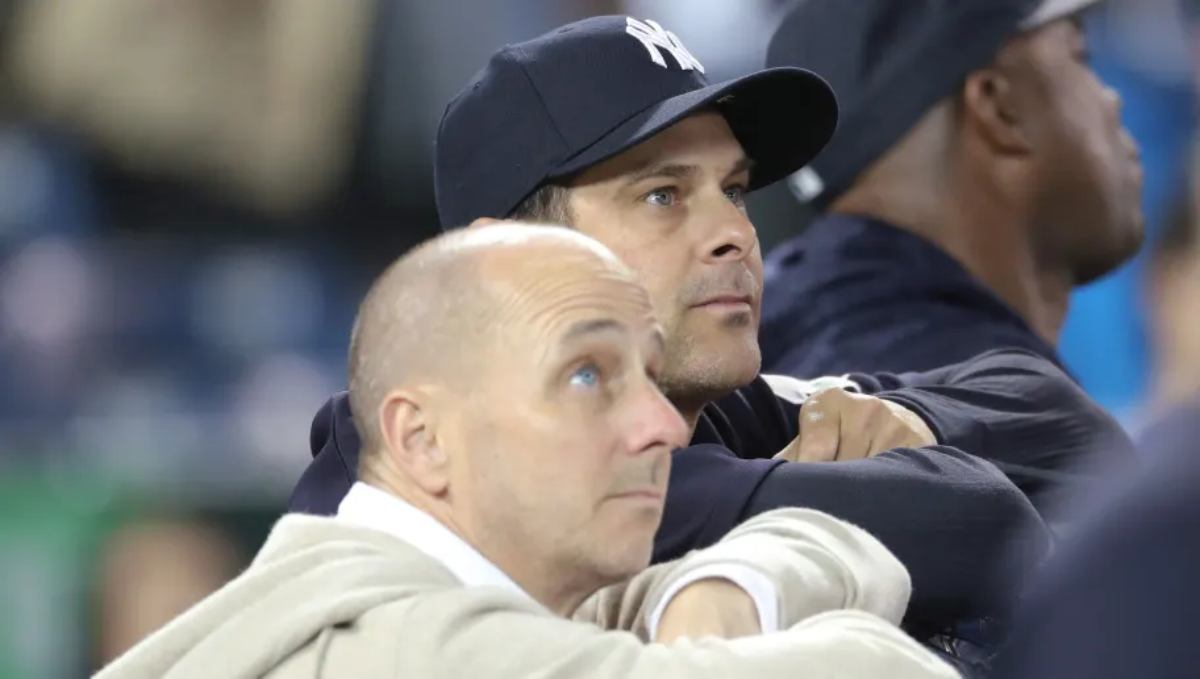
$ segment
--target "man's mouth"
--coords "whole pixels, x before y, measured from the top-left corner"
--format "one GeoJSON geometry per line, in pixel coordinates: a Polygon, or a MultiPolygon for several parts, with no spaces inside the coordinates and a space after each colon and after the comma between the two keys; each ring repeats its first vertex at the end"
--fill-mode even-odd
{"type": "Polygon", "coordinates": [[[718,311],[751,311],[753,298],[749,295],[735,294],[721,294],[706,298],[693,305],[694,308],[703,308],[718,311]]]}
{"type": "Polygon", "coordinates": [[[665,497],[664,491],[660,488],[656,487],[646,487],[642,488],[637,488],[611,495],[611,499],[617,499],[647,502],[662,502],[665,497]]]}

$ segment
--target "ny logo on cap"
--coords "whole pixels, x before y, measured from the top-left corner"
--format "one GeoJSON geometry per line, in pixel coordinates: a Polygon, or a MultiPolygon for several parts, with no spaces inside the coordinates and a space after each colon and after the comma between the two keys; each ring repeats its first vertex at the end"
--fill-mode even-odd
{"type": "Polygon", "coordinates": [[[662,28],[657,22],[650,20],[643,22],[631,17],[627,17],[626,33],[638,40],[649,52],[651,60],[656,64],[664,68],[669,68],[662,53],[663,49],[671,54],[682,70],[697,70],[703,74],[705,70],[701,63],[686,49],[675,34],[662,28]]]}

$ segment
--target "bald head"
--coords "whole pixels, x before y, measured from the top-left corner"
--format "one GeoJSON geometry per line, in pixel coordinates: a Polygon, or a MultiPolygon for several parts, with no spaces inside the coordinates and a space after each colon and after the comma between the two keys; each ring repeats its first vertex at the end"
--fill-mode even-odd
{"type": "Polygon", "coordinates": [[[467,389],[483,363],[491,360],[511,321],[513,301],[538,280],[552,280],[554,270],[577,269],[580,265],[629,276],[625,268],[606,248],[591,239],[564,228],[501,222],[483,227],[455,230],[423,244],[396,261],[376,280],[361,305],[352,336],[349,363],[351,403],[363,444],[364,463],[380,448],[378,408],[387,394],[398,387],[431,382],[455,391],[467,389]]]}

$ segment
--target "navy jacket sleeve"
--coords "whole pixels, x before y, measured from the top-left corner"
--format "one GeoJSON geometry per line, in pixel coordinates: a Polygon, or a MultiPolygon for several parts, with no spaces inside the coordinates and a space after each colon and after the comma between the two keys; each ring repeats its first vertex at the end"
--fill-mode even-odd
{"type": "Polygon", "coordinates": [[[1014,589],[1040,565],[1051,547],[1049,537],[1034,507],[993,465],[953,448],[940,446],[929,449],[893,449],[871,459],[829,464],[781,464],[764,477],[746,504],[745,516],[796,504],[825,511],[868,530],[893,552],[908,569],[914,586],[906,622],[939,628],[968,615],[1000,614],[1015,602],[1014,589]]]}
{"type": "Polygon", "coordinates": [[[997,613],[1014,602],[1013,586],[1039,565],[1050,548],[1049,534],[1030,501],[990,463],[945,445],[924,449],[897,449],[866,460],[827,464],[795,464],[769,459],[798,434],[798,405],[777,395],[762,378],[705,408],[692,443],[713,442],[721,445],[696,445],[675,454],[664,520],[656,544],[655,559],[675,558],[690,549],[707,546],[747,517],[782,506],[812,507],[857,524],[879,538],[908,568],[915,584],[907,622],[935,627],[946,625],[967,614],[997,613]]]}
{"type": "Polygon", "coordinates": [[[924,418],[941,442],[991,461],[1017,485],[1049,520],[1058,522],[1069,499],[1095,485],[1105,471],[1128,464],[1133,459],[1131,442],[1121,426],[1060,369],[1036,353],[1017,349],[989,351],[969,361],[922,373],[849,375],[864,391],[904,405],[924,418]]]}

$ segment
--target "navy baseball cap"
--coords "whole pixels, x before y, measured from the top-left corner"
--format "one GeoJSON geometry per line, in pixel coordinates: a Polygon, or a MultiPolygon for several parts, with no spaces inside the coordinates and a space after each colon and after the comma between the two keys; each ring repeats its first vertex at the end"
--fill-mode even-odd
{"type": "Polygon", "coordinates": [[[655,22],[622,16],[600,16],[578,21],[528,41],[503,47],[448,105],[439,126],[435,147],[435,193],[442,228],[462,226],[479,217],[504,217],[547,181],[562,179],[637,145],[691,114],[710,107],[722,113],[753,164],[750,189],[758,188],[784,178],[810,161],[830,139],[837,124],[837,102],[831,89],[820,77],[806,70],[790,67],[768,69],[712,85],[706,80],[703,65],[683,46],[678,37],[655,22]]]}
{"type": "Polygon", "coordinates": [[[789,12],[769,43],[766,64],[770,67],[797,66],[820,72],[838,93],[842,114],[837,132],[822,154],[790,180],[790,186],[799,197],[823,208],[852,185],[857,176],[898,142],[934,104],[953,93],[971,71],[988,65],[1009,37],[1079,12],[1099,0],[800,0],[789,12]]]}

